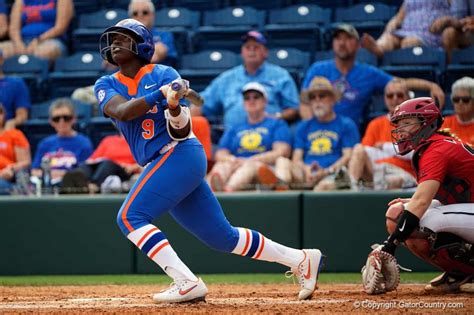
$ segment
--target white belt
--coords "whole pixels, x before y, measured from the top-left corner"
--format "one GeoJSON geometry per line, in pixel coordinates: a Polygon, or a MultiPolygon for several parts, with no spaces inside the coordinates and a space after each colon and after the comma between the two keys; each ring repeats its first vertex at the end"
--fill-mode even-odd
{"type": "Polygon", "coordinates": [[[175,147],[178,143],[178,141],[172,141],[162,147],[159,152],[161,156],[163,154],[164,154],[170,150],[171,149],[175,147]]]}

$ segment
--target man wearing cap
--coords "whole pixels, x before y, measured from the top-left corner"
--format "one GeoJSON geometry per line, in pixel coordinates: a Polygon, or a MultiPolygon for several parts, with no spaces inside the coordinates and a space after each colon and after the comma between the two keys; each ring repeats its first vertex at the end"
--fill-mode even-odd
{"type": "Polygon", "coordinates": [[[288,71],[276,65],[266,62],[268,51],[266,39],[260,32],[254,31],[250,31],[242,37],[241,55],[244,63],[226,71],[213,80],[210,84],[201,94],[205,101],[202,108],[193,107],[192,110],[193,115],[203,114],[209,118],[224,115],[224,128],[226,129],[245,122],[246,118],[246,113],[243,107],[243,102],[241,92],[242,88],[246,83],[254,81],[258,82],[264,86],[268,94],[266,112],[270,116],[281,118],[289,122],[294,121],[298,116],[298,93],[296,85],[288,71]]]}
{"type": "Polygon", "coordinates": [[[28,109],[31,107],[29,95],[29,91],[23,79],[22,78],[5,76],[2,67],[4,60],[2,50],[0,50],[0,102],[4,107],[6,116],[5,129],[12,129],[24,123],[28,117],[28,109]]]}
{"type": "Polygon", "coordinates": [[[340,96],[339,92],[335,89],[326,77],[314,77],[308,89],[301,94],[302,101],[310,105],[313,113],[313,118],[300,123],[296,130],[292,162],[286,158],[278,158],[276,162],[276,177],[287,183],[299,184],[306,188],[310,187],[317,191],[341,188],[349,188],[350,182],[347,182],[345,187],[339,187],[336,181],[336,174],[347,165],[351,157],[352,149],[360,140],[359,132],[354,122],[349,118],[335,112],[334,107],[340,96]]]}
{"type": "MultiPolygon", "coordinates": [[[[341,99],[336,105],[335,112],[349,117],[360,127],[364,119],[364,110],[371,100],[372,95],[378,92],[383,93],[386,84],[394,78],[394,77],[379,69],[370,65],[356,62],[355,58],[360,45],[360,39],[357,31],[351,24],[339,24],[334,28],[332,45],[334,53],[334,59],[315,62],[308,70],[302,85],[303,90],[308,88],[312,80],[316,76],[323,76],[328,78],[341,95],[341,99]]],[[[432,97],[437,98],[441,105],[444,105],[444,94],[441,88],[436,84],[425,80],[414,78],[403,79],[409,90],[420,90],[429,91],[432,97]]]]}
{"type": "Polygon", "coordinates": [[[285,121],[267,116],[265,112],[268,97],[268,93],[263,85],[257,82],[248,82],[241,90],[241,98],[243,95],[245,112],[247,117],[246,122],[241,123],[226,130],[219,143],[219,148],[215,154],[216,163],[207,178],[213,191],[232,191],[248,189],[249,185],[256,182],[269,185],[275,183],[276,177],[272,176],[268,177],[269,171],[268,166],[273,165],[279,156],[289,157],[291,153],[291,133],[285,121]]]}

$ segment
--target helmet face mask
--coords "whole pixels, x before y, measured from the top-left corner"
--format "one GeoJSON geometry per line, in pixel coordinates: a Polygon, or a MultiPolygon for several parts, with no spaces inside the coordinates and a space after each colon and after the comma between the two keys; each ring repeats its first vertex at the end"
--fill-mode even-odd
{"type": "Polygon", "coordinates": [[[442,116],[438,108],[432,99],[427,97],[422,97],[405,101],[403,103],[396,107],[391,117],[391,122],[397,127],[392,132],[392,140],[397,154],[404,155],[415,149],[421,145],[437,131],[441,126],[443,121],[442,116]],[[411,121],[402,121],[402,120],[411,118],[411,121]],[[418,124],[418,128],[410,127],[418,124]]]}
{"type": "MultiPolygon", "coordinates": [[[[119,47],[122,49],[127,50],[138,56],[137,43],[132,37],[124,32],[116,31],[110,31],[102,34],[100,40],[100,52],[103,58],[108,60],[112,58],[112,51],[114,47],[119,47]],[[114,46],[113,43],[117,36],[120,36],[128,38],[128,45],[123,45],[118,46],[118,45],[114,46]]],[[[121,41],[121,44],[123,44],[124,41],[121,41]]]]}
{"type": "Polygon", "coordinates": [[[103,59],[114,65],[118,65],[112,58],[113,41],[118,35],[127,37],[130,41],[130,47],[125,47],[121,46],[122,49],[125,49],[130,51],[147,64],[150,63],[155,50],[152,33],[141,23],[133,19],[126,19],[119,22],[115,25],[106,29],[102,34],[100,38],[100,52],[103,59]]]}

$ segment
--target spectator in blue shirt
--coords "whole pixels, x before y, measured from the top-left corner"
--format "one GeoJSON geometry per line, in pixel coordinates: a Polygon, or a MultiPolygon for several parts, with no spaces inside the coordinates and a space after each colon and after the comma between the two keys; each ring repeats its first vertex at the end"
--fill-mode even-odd
{"type": "Polygon", "coordinates": [[[351,156],[353,147],[361,140],[357,127],[351,119],[335,112],[334,107],[340,95],[327,78],[323,77],[314,77],[308,89],[302,93],[302,100],[311,105],[314,118],[303,121],[297,126],[292,161],[286,158],[281,157],[276,160],[276,175],[282,180],[287,183],[299,184],[306,188],[310,187],[317,191],[339,188],[350,188],[350,181],[348,177],[344,187],[338,185],[335,174],[347,166],[351,156]]]}
{"type": "MultiPolygon", "coordinates": [[[[369,103],[373,94],[378,93],[383,93],[386,84],[394,78],[385,72],[367,64],[361,64],[355,61],[357,51],[360,45],[360,40],[358,32],[352,25],[346,24],[339,24],[334,28],[332,45],[334,52],[334,59],[315,62],[307,71],[302,87],[303,90],[308,88],[313,78],[317,76],[323,76],[329,79],[342,97],[335,106],[336,113],[349,117],[360,127],[364,119],[364,109],[369,103]]],[[[422,90],[429,91],[432,97],[437,98],[441,105],[444,105],[444,94],[441,88],[437,84],[421,79],[410,78],[404,80],[409,90],[422,90]]]]}
{"type": "Polygon", "coordinates": [[[266,39],[262,34],[256,31],[250,31],[243,36],[242,40],[241,55],[244,63],[226,71],[213,80],[211,83],[202,93],[205,102],[202,108],[192,107],[193,116],[202,114],[209,118],[215,118],[223,115],[225,129],[227,129],[245,122],[246,118],[246,113],[243,106],[243,102],[241,94],[242,87],[246,84],[253,81],[258,82],[264,86],[267,92],[268,96],[266,111],[269,116],[283,119],[288,122],[292,122],[298,118],[298,92],[294,81],[288,71],[276,65],[266,62],[268,51],[266,39]]]}
{"type": "Polygon", "coordinates": [[[93,153],[93,148],[92,143],[88,137],[77,132],[72,128],[76,120],[74,107],[68,98],[61,98],[52,103],[49,109],[50,123],[57,133],[48,137],[40,141],[32,163],[32,175],[38,177],[43,177],[43,168],[46,166],[51,172],[50,176],[52,185],[56,185],[60,183],[67,170],[70,170],[77,166],[79,162],[83,162],[93,153]]]}
{"type": "Polygon", "coordinates": [[[155,17],[155,6],[151,0],[131,0],[129,4],[128,11],[129,17],[139,21],[152,31],[153,37],[155,44],[155,52],[151,60],[151,63],[160,63],[172,66],[175,65],[178,57],[174,42],[174,38],[172,33],[167,31],[161,31],[154,27],[155,17]]]}
{"type": "Polygon", "coordinates": [[[8,26],[7,11],[6,7],[5,0],[0,0],[0,41],[6,39],[8,31],[8,26]]]}
{"type": "Polygon", "coordinates": [[[241,98],[243,94],[245,111],[247,116],[247,121],[228,129],[220,140],[219,147],[215,155],[216,163],[207,178],[213,191],[233,191],[246,189],[249,184],[257,182],[268,185],[276,184],[272,178],[267,183],[268,166],[273,165],[279,156],[289,157],[291,153],[291,133],[285,121],[269,117],[265,113],[268,95],[264,86],[256,82],[250,82],[244,86],[241,92],[241,98]]]}
{"type": "Polygon", "coordinates": [[[12,129],[18,127],[26,121],[28,117],[28,111],[31,106],[29,95],[29,91],[23,79],[16,77],[8,77],[4,75],[2,68],[4,60],[2,50],[0,50],[0,103],[4,106],[6,115],[5,129],[12,129]]]}

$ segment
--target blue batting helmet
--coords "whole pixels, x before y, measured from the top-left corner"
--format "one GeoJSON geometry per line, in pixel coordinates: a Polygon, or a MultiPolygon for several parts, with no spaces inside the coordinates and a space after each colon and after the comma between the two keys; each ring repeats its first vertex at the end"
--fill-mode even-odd
{"type": "Polygon", "coordinates": [[[100,40],[100,51],[102,58],[115,65],[118,65],[112,60],[111,45],[113,40],[110,35],[114,33],[120,33],[128,36],[128,34],[132,35],[132,44],[129,50],[131,51],[147,63],[151,63],[150,62],[155,50],[152,33],[145,25],[138,21],[133,19],[125,19],[120,21],[115,25],[108,28],[102,33],[100,40]]]}

